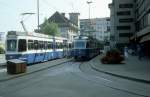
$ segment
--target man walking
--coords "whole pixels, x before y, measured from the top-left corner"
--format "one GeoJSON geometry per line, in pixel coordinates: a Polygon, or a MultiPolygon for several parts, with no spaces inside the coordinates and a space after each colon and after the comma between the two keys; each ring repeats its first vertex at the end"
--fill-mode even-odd
{"type": "Polygon", "coordinates": [[[142,45],[138,44],[140,45],[137,45],[138,58],[140,61],[142,58],[143,54],[142,45]]]}

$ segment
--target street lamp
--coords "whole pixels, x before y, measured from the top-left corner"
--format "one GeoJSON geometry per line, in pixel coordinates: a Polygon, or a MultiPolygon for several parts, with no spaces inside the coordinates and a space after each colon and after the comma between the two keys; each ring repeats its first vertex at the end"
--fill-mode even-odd
{"type": "MultiPolygon", "coordinates": [[[[37,24],[38,22],[37,26],[38,32],[39,30],[39,0],[37,0],[37,24]]],[[[24,24],[24,21],[22,17],[22,20],[19,22],[21,23],[23,28],[25,32],[28,32],[24,24]]],[[[21,15],[23,16],[28,15],[32,15],[36,13],[23,13],[21,15]]]]}
{"type": "Polygon", "coordinates": [[[87,3],[89,6],[89,37],[91,33],[90,34],[91,27],[90,14],[90,4],[94,2],[91,1],[87,1],[87,3]]]}
{"type": "Polygon", "coordinates": [[[90,19],[90,4],[94,2],[90,1],[87,1],[87,3],[89,6],[89,21],[90,19]]]}

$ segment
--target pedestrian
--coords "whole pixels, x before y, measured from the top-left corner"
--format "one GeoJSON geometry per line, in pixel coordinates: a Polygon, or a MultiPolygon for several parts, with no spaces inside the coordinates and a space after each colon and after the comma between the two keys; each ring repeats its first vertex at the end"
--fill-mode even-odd
{"type": "Polygon", "coordinates": [[[128,49],[126,45],[124,48],[124,57],[127,58],[128,58],[128,49]]]}
{"type": "Polygon", "coordinates": [[[142,58],[142,54],[143,56],[142,52],[143,54],[142,47],[140,44],[138,45],[137,46],[138,58],[140,61],[142,58]]]}

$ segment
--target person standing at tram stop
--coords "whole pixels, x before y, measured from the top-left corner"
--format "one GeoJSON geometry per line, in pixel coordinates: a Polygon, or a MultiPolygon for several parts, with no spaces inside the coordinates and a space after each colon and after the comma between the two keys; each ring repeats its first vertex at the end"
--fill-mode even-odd
{"type": "Polygon", "coordinates": [[[126,60],[128,57],[128,47],[126,45],[124,48],[124,56],[126,60]]]}
{"type": "Polygon", "coordinates": [[[138,59],[141,60],[143,55],[142,45],[140,44],[138,44],[137,47],[138,59]]]}

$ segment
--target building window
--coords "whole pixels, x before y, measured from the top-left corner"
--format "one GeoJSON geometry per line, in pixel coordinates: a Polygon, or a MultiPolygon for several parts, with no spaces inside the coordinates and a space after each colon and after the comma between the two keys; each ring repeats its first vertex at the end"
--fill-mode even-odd
{"type": "Polygon", "coordinates": [[[131,33],[119,33],[119,37],[130,37],[134,34],[131,33]]]}
{"type": "Polygon", "coordinates": [[[109,32],[105,31],[103,32],[106,34],[109,32]]]}
{"type": "Polygon", "coordinates": [[[119,19],[119,22],[122,23],[128,23],[133,22],[133,18],[125,18],[123,19],[119,19]]]}
{"type": "Polygon", "coordinates": [[[120,3],[119,8],[133,8],[133,4],[121,4],[120,3]]]}
{"type": "Polygon", "coordinates": [[[139,29],[140,25],[138,21],[136,24],[135,22],[135,29],[137,32],[141,29],[140,28],[139,29]]]}
{"type": "Polygon", "coordinates": [[[110,21],[110,19],[106,19],[106,21],[110,21]]]}
{"type": "Polygon", "coordinates": [[[108,25],[107,27],[107,31],[110,31],[110,27],[108,25]]]}
{"type": "Polygon", "coordinates": [[[117,26],[117,30],[130,30],[132,28],[129,26],[117,26]]]}
{"type": "Polygon", "coordinates": [[[132,13],[129,11],[121,11],[117,12],[117,15],[119,16],[126,15],[130,15],[132,13]]]}

